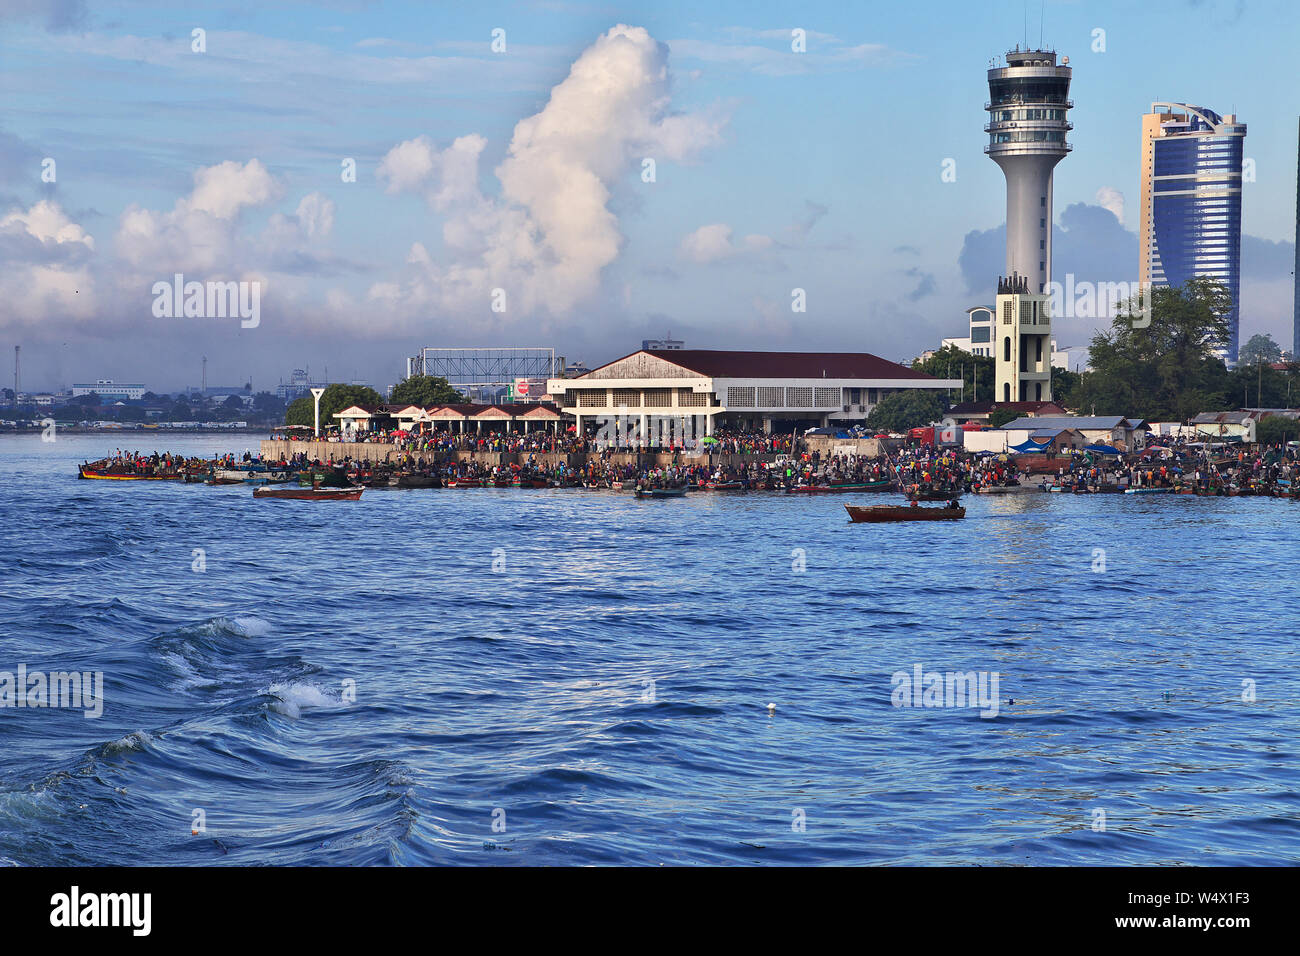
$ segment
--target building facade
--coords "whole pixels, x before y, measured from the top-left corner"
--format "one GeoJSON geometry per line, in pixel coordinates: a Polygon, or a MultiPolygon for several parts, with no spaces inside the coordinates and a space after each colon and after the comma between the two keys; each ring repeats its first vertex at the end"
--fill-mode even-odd
{"type": "Polygon", "coordinates": [[[98,380],[93,383],[73,384],[72,389],[72,396],[76,397],[94,393],[104,400],[124,401],[141,399],[146,391],[146,386],[142,384],[115,383],[111,380],[98,380]]]}
{"type": "Polygon", "coordinates": [[[993,344],[994,308],[989,306],[976,306],[966,310],[968,317],[968,336],[960,338],[943,338],[940,347],[952,346],[978,356],[993,357],[993,344]]]}
{"type": "Polygon", "coordinates": [[[1001,167],[1006,180],[1006,274],[1027,277],[1030,293],[1045,293],[1051,277],[1053,168],[1071,151],[1065,134],[1073,127],[1066,116],[1072,105],[1069,94],[1072,73],[1066,56],[1058,66],[1056,52],[1037,50],[1020,51],[1018,47],[1005,55],[1006,66],[987,70],[990,98],[985,107],[989,114],[987,154],[1001,167]]]}
{"type": "Polygon", "coordinates": [[[1223,116],[1203,107],[1179,103],[1156,102],[1142,120],[1142,146],[1141,219],[1139,225],[1139,283],[1156,287],[1178,287],[1191,278],[1206,277],[1222,281],[1231,296],[1227,340],[1219,344],[1219,354],[1230,363],[1235,362],[1239,345],[1241,209],[1241,193],[1246,125],[1238,122],[1233,114],[1223,116]]]}
{"type": "Polygon", "coordinates": [[[999,280],[996,311],[995,399],[1000,402],[1043,402],[1052,400],[1051,387],[1052,352],[1050,295],[1031,292],[1029,280],[1021,275],[999,280]]]}
{"type": "Polygon", "coordinates": [[[580,431],[593,422],[627,421],[644,436],[656,432],[656,422],[679,422],[709,436],[718,428],[773,432],[808,425],[863,424],[873,407],[886,395],[906,389],[946,390],[962,388],[961,379],[939,379],[868,353],[826,353],[689,350],[640,350],[575,378],[550,380],[547,388],[564,414],[573,416],[580,431]]]}

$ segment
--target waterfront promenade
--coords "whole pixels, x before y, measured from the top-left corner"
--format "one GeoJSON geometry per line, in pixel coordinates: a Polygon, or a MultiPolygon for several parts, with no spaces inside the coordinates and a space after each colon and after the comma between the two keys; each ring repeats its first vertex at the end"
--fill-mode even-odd
{"type": "MultiPolygon", "coordinates": [[[[269,439],[260,442],[260,458],[265,461],[285,461],[301,453],[309,460],[336,461],[398,462],[406,455],[427,460],[470,462],[489,466],[527,463],[531,461],[541,468],[552,468],[561,464],[580,470],[593,458],[617,465],[634,465],[645,468],[668,467],[686,462],[724,467],[740,467],[754,463],[771,463],[786,453],[697,453],[690,451],[649,452],[621,451],[556,452],[527,450],[513,451],[443,450],[429,449],[419,451],[391,442],[329,442],[269,439]]],[[[820,451],[822,457],[844,451],[841,446],[852,446],[854,453],[865,458],[876,458],[881,452],[881,442],[874,439],[838,439],[821,436],[810,436],[802,440],[802,447],[811,452],[820,451]]]]}

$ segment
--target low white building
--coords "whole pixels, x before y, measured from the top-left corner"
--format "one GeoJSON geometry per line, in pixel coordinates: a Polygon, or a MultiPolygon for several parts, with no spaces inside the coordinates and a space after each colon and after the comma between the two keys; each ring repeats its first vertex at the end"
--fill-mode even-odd
{"type": "Polygon", "coordinates": [[[627,419],[646,436],[655,420],[693,421],[706,436],[721,427],[753,431],[787,430],[801,425],[850,425],[864,422],[875,405],[888,394],[911,389],[944,392],[962,387],[961,379],[939,379],[868,353],[782,352],[677,349],[673,350],[640,350],[574,378],[548,380],[548,391],[565,414],[573,416],[580,430],[594,420],[627,419]]]}
{"type": "Polygon", "coordinates": [[[93,383],[81,383],[72,385],[72,396],[77,397],[94,393],[104,400],[137,400],[142,398],[147,388],[142,384],[117,383],[112,380],[98,380],[93,383]]]}

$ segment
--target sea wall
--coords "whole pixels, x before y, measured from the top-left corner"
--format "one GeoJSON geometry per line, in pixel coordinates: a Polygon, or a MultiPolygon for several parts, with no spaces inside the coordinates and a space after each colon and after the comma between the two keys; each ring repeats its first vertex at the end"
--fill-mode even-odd
{"type": "Polygon", "coordinates": [[[777,455],[703,454],[609,452],[605,453],[525,452],[456,451],[439,453],[398,450],[394,443],[356,443],[310,442],[286,440],[263,440],[259,446],[262,459],[279,460],[303,453],[311,460],[340,462],[346,460],[377,462],[397,462],[407,455],[440,460],[471,461],[490,467],[531,461],[547,470],[563,462],[574,469],[583,469],[589,458],[607,460],[616,465],[634,465],[640,468],[667,467],[675,464],[742,467],[756,461],[767,462],[774,461],[777,455]]]}

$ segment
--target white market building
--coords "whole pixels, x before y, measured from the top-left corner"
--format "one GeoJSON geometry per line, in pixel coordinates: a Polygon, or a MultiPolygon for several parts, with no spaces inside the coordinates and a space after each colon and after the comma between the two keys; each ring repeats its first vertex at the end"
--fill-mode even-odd
{"type": "Polygon", "coordinates": [[[579,431],[594,421],[605,422],[616,416],[640,425],[641,434],[648,434],[652,420],[692,420],[708,436],[718,428],[771,432],[807,425],[825,426],[863,424],[874,406],[888,394],[911,389],[945,392],[962,388],[961,379],[939,379],[868,353],[790,352],[679,349],[650,351],[642,349],[572,379],[549,379],[547,389],[563,414],[575,418],[579,431]]]}

